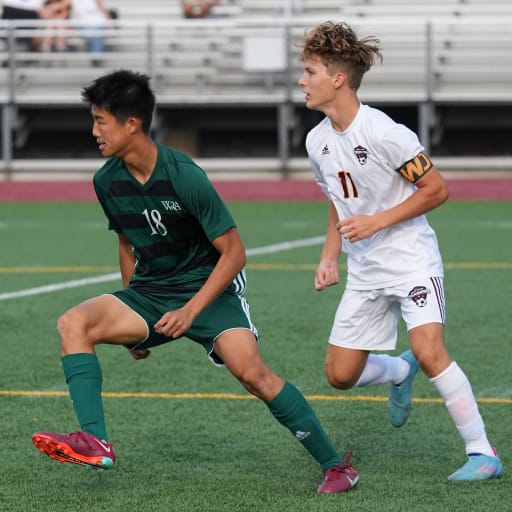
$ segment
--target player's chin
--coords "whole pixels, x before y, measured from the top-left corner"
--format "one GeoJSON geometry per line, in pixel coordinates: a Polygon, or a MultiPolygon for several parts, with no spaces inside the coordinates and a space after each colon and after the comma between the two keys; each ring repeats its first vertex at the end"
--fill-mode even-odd
{"type": "Polygon", "coordinates": [[[314,103],[311,99],[307,98],[306,99],[306,108],[313,110],[317,110],[318,109],[318,105],[314,103]]]}
{"type": "Polygon", "coordinates": [[[105,148],[100,148],[100,151],[103,157],[107,157],[109,158],[115,156],[116,156],[113,151],[109,150],[108,148],[104,147],[105,148]]]}

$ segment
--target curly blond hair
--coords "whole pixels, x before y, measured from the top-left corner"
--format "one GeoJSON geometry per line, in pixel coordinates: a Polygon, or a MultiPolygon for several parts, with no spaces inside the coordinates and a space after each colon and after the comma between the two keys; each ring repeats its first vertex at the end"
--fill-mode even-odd
{"type": "Polygon", "coordinates": [[[371,36],[359,40],[353,29],[344,22],[337,23],[332,21],[328,21],[317,26],[306,33],[299,59],[303,61],[313,56],[318,56],[331,73],[341,70],[347,73],[349,86],[356,91],[359,87],[363,76],[372,66],[376,60],[382,61],[382,56],[379,39],[371,36]]]}

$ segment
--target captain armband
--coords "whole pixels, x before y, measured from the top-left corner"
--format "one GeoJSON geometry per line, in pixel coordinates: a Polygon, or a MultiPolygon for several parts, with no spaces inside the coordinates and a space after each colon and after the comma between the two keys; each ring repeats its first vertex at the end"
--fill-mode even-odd
{"type": "Polygon", "coordinates": [[[433,167],[433,163],[425,153],[420,152],[413,158],[404,164],[399,168],[397,170],[405,179],[412,183],[414,183],[423,176],[433,167]]]}

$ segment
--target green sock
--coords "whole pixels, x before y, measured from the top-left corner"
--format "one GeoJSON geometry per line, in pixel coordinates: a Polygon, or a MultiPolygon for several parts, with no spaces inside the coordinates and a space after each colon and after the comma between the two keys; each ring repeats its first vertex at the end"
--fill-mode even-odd
{"type": "Polygon", "coordinates": [[[271,401],[267,405],[275,418],[284,426],[290,430],[293,434],[320,465],[323,471],[336,464],[342,460],[340,455],[335,448],[322,427],[318,418],[300,391],[290,383],[286,382],[283,388],[277,396],[271,401]]]}
{"type": "Polygon", "coordinates": [[[89,433],[101,440],[108,441],[107,437],[101,393],[102,383],[102,372],[96,354],[84,353],[68,354],[62,358],[62,364],[71,399],[81,430],[89,433]]]}

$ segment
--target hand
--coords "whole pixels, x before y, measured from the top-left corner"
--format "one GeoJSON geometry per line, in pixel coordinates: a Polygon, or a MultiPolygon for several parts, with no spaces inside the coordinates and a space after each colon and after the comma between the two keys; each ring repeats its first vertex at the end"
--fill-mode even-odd
{"type": "Polygon", "coordinates": [[[129,350],[130,353],[134,359],[138,360],[145,359],[151,355],[151,351],[148,349],[135,349],[133,350],[129,350]]]}
{"type": "Polygon", "coordinates": [[[380,230],[380,226],[379,226],[375,216],[365,215],[357,215],[346,219],[340,220],[336,225],[337,230],[343,238],[351,243],[365,239],[370,237],[380,230]]]}
{"type": "Polygon", "coordinates": [[[183,308],[165,313],[161,318],[154,326],[156,332],[165,336],[172,338],[177,338],[184,334],[191,326],[193,319],[191,315],[183,308]]]}
{"type": "Polygon", "coordinates": [[[315,288],[317,291],[321,291],[327,287],[332,286],[338,284],[339,280],[339,271],[337,261],[322,260],[319,264],[316,270],[315,275],[315,288]]]}

